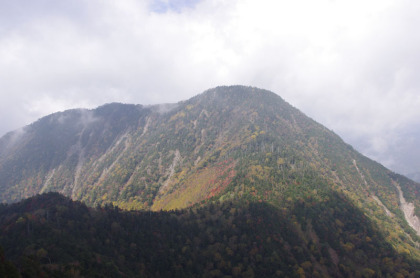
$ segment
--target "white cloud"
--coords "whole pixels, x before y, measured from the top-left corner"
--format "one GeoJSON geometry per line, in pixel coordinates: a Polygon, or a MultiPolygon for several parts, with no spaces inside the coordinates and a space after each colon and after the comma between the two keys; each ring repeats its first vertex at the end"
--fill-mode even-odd
{"type": "MultiPolygon", "coordinates": [[[[3,1],[0,8],[0,120],[0,134],[17,128],[53,111],[81,106],[92,107],[113,101],[147,104],[174,102],[185,99],[216,85],[240,84],[256,86],[274,91],[312,117],[331,128],[364,152],[397,169],[402,160],[396,157],[396,145],[404,142],[401,134],[420,125],[420,82],[416,75],[420,70],[420,37],[416,29],[419,24],[420,3],[413,0],[371,0],[335,1],[331,0],[263,1],[242,0],[230,1],[216,0],[138,1],[134,0],[120,1],[78,0],[66,2],[45,0],[33,1],[3,1]]],[[[404,168],[420,168],[420,160],[410,159],[410,165],[404,168]]],[[[412,142],[420,142],[419,137],[412,135],[412,142]]]]}

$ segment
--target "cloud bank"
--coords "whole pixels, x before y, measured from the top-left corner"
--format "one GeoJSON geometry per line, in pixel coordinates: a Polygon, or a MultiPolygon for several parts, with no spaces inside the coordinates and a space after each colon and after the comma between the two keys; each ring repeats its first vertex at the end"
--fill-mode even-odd
{"type": "Polygon", "coordinates": [[[16,129],[50,113],[76,107],[92,108],[108,102],[120,102],[146,104],[177,102],[219,85],[244,84],[271,90],[305,113],[333,130],[363,153],[377,160],[394,170],[405,173],[420,171],[420,79],[416,77],[420,69],[420,36],[417,29],[420,24],[420,2],[405,0],[362,0],[345,1],[323,0],[270,1],[232,0],[228,1],[192,0],[137,0],[115,1],[83,0],[66,1],[34,0],[1,1],[0,9],[0,134],[16,129]]]}

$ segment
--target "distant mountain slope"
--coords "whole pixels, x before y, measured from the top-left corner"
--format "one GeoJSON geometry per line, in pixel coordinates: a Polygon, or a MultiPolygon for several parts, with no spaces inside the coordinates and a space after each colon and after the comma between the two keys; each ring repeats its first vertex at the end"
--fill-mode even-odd
{"type": "Polygon", "coordinates": [[[417,173],[411,173],[406,176],[408,177],[414,181],[416,181],[418,184],[420,181],[420,172],[415,172],[417,173]]]}
{"type": "Polygon", "coordinates": [[[108,104],[92,111],[80,109],[67,111],[50,115],[20,130],[8,134],[0,139],[0,187],[3,193],[1,199],[5,201],[12,201],[33,195],[37,193],[52,190],[58,190],[70,195],[79,187],[79,174],[86,161],[97,158],[107,152],[121,135],[129,129],[135,129],[147,110],[140,106],[116,104],[108,104]]]}
{"type": "Polygon", "coordinates": [[[327,201],[331,190],[345,196],[375,224],[379,226],[389,242],[400,252],[408,252],[418,257],[420,202],[420,185],[385,168],[381,165],[363,156],[341,140],[336,134],[306,116],[272,92],[243,86],[232,86],[211,89],[186,101],[172,105],[142,106],[115,104],[105,105],[94,110],[72,110],[48,116],[19,131],[8,134],[0,139],[0,185],[2,201],[12,202],[43,192],[56,191],[92,206],[110,203],[126,209],[139,209],[166,210],[189,207],[198,204],[204,205],[217,201],[245,200],[270,204],[278,208],[287,208],[298,201],[319,203],[327,201]]]}

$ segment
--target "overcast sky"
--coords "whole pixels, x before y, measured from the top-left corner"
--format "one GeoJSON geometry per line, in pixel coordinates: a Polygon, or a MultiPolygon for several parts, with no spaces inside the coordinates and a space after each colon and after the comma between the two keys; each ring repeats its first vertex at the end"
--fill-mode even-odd
{"type": "Polygon", "coordinates": [[[215,86],[240,84],[259,87],[273,91],[306,114],[334,131],[358,150],[394,170],[403,173],[420,171],[420,0],[272,0],[225,0],[74,0],[68,1],[46,0],[0,0],[0,136],[53,112],[79,107],[91,108],[110,102],[149,104],[176,102],[186,99],[215,86]]]}

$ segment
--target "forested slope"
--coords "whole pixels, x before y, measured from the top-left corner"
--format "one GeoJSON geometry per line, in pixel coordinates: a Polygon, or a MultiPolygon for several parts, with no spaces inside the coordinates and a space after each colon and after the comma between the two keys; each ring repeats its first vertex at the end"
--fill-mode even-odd
{"type": "Polygon", "coordinates": [[[6,255],[16,266],[24,277],[220,277],[388,277],[403,277],[420,275],[420,263],[405,254],[398,254],[384,238],[379,229],[344,196],[334,193],[328,194],[324,203],[305,200],[290,203],[287,208],[280,209],[263,202],[251,202],[243,200],[211,204],[178,211],[163,212],[138,211],[127,212],[111,206],[94,209],[54,193],[50,193],[31,198],[17,204],[0,207],[0,243],[6,251],[6,255]]]}

